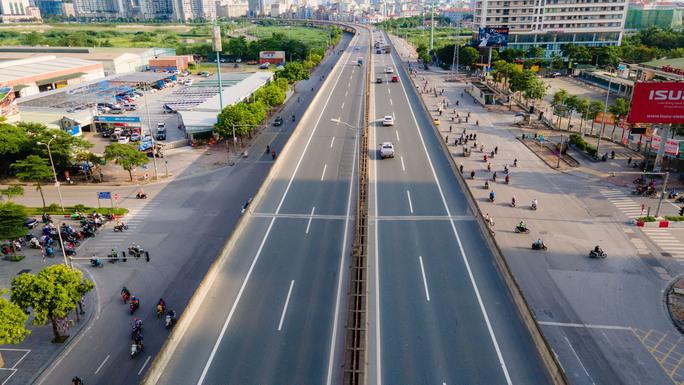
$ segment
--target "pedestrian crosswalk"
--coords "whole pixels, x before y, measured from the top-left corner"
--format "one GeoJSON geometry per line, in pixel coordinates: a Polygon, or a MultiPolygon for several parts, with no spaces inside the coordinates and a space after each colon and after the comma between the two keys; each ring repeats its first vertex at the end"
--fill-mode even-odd
{"type": "Polygon", "coordinates": [[[602,189],[598,191],[603,196],[609,201],[620,211],[629,218],[636,218],[640,217],[644,215],[642,211],[642,206],[631,198],[626,194],[618,190],[602,189]]]}
{"type": "Polygon", "coordinates": [[[666,253],[672,257],[684,261],[684,244],[672,235],[671,230],[664,228],[642,228],[642,230],[651,240],[655,244],[666,253]]]}
{"type": "Polygon", "coordinates": [[[159,206],[158,202],[150,201],[145,204],[138,207],[129,208],[129,213],[120,220],[128,226],[128,230],[121,232],[114,232],[113,225],[107,227],[100,230],[98,235],[92,240],[93,244],[90,248],[97,252],[108,252],[113,248],[117,250],[127,246],[127,239],[130,234],[137,232],[148,215],[154,211],[159,206]]]}

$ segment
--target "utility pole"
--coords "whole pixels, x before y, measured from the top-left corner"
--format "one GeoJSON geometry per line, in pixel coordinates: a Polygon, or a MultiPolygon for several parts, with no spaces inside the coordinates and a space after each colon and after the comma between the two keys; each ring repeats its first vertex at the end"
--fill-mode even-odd
{"type": "Polygon", "coordinates": [[[430,41],[429,47],[430,51],[431,56],[432,54],[434,42],[434,5],[435,7],[434,0],[431,7],[431,22],[430,41]]]}
{"type": "Polygon", "coordinates": [[[214,24],[212,28],[212,45],[213,49],[216,53],[217,72],[218,82],[218,90],[220,105],[220,110],[223,110],[222,85],[222,79],[220,69],[220,53],[222,50],[221,35],[220,28],[217,24],[214,18],[214,24]]]}
{"type": "Polygon", "coordinates": [[[599,133],[598,138],[596,150],[596,158],[598,158],[599,154],[601,138],[604,132],[606,122],[606,118],[608,105],[609,96],[612,84],[612,76],[609,80],[608,87],[605,100],[604,109],[602,120],[601,129],[599,133]]]}

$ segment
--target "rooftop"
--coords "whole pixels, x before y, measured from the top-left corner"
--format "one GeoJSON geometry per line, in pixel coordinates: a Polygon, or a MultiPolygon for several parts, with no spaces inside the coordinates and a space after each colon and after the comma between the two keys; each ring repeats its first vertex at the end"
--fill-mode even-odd
{"type": "Polygon", "coordinates": [[[5,46],[0,47],[0,60],[11,60],[31,57],[36,56],[43,56],[46,54],[57,54],[63,57],[74,57],[81,58],[86,56],[92,60],[113,60],[124,55],[137,54],[143,54],[151,50],[155,50],[153,54],[166,54],[167,49],[153,48],[132,48],[98,47],[47,47],[5,46]]]}
{"type": "Polygon", "coordinates": [[[0,62],[0,83],[7,82],[19,79],[47,74],[70,69],[77,70],[85,66],[98,65],[102,65],[97,62],[73,58],[50,56],[42,56],[33,58],[0,62]]]}
{"type": "Polygon", "coordinates": [[[649,61],[650,62],[641,63],[642,66],[646,66],[651,67],[658,69],[662,67],[667,66],[678,69],[684,70],[684,58],[674,58],[670,59],[665,59],[649,61]]]}

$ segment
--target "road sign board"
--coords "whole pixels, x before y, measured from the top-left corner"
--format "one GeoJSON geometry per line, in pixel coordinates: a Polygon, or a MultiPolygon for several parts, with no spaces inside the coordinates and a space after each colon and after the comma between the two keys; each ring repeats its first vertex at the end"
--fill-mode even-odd
{"type": "Polygon", "coordinates": [[[98,192],[98,199],[111,199],[111,192],[98,192]]]}

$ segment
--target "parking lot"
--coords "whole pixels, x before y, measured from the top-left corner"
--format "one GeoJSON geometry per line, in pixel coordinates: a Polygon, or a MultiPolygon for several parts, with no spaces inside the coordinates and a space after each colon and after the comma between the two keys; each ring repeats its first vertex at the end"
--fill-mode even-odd
{"type": "MultiPolygon", "coordinates": [[[[581,98],[587,98],[591,100],[597,100],[605,102],[606,90],[571,77],[557,77],[555,78],[543,78],[543,80],[547,86],[547,93],[544,99],[547,103],[551,103],[553,99],[553,95],[561,89],[565,89],[569,95],[575,95],[581,98]]],[[[609,99],[609,104],[613,103],[617,96],[613,93],[611,93],[609,99]]]]}

